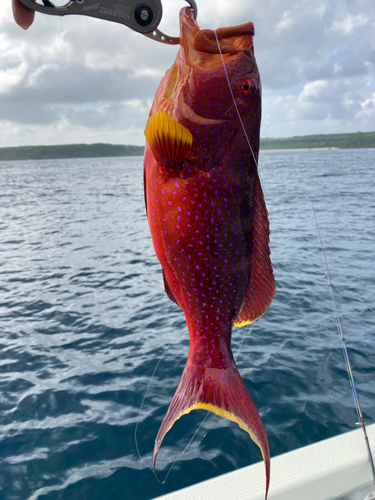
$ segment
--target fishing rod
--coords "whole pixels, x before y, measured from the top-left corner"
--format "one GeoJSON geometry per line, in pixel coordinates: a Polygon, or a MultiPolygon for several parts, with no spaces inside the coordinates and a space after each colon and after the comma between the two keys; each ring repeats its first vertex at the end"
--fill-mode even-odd
{"type": "Polygon", "coordinates": [[[327,261],[322,241],[321,235],[313,202],[311,198],[311,202],[321,248],[326,270],[330,291],[332,306],[336,320],[338,332],[341,339],[346,366],[356,407],[359,420],[363,431],[369,459],[374,485],[375,483],[375,472],[374,463],[364,420],[361,409],[357,392],[351,367],[345,339],[342,328],[332,284],[327,261]]]}

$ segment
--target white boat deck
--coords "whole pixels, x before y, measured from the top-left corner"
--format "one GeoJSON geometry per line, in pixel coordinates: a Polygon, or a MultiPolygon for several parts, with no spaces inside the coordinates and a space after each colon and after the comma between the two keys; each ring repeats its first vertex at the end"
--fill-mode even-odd
{"type": "MultiPolygon", "coordinates": [[[[360,499],[364,500],[368,492],[375,492],[375,486],[372,481],[372,475],[362,428],[358,429],[288,453],[271,459],[271,480],[268,500],[331,500],[336,499],[349,500],[348,492],[362,486],[368,485],[368,490],[360,499]]],[[[255,464],[169,494],[159,497],[158,500],[265,500],[265,470],[263,462],[255,464]]],[[[370,445],[375,456],[375,423],[367,427],[370,445]]]]}

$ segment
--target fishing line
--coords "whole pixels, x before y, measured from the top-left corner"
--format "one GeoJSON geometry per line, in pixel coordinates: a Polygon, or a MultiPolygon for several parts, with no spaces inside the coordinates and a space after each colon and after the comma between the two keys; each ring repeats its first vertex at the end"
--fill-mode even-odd
{"type": "Polygon", "coordinates": [[[144,403],[148,394],[152,381],[159,366],[161,362],[169,348],[171,344],[171,341],[166,347],[163,352],[159,359],[155,368],[152,374],[145,393],[140,407],[138,412],[138,416],[135,429],[134,436],[136,448],[138,456],[141,461],[153,474],[155,478],[159,484],[165,484],[169,475],[171,471],[190,445],[198,433],[209,414],[208,412],[185,447],[172,464],[168,470],[166,475],[163,481],[160,480],[157,475],[155,470],[149,465],[141,455],[139,449],[137,435],[138,428],[141,414],[143,409],[144,403]]]}
{"type": "MultiPolygon", "coordinates": [[[[256,158],[247,133],[246,129],[242,120],[241,115],[238,109],[229,78],[226,67],[223,55],[220,46],[216,30],[214,32],[218,48],[221,58],[223,67],[228,85],[235,108],[240,122],[247,142],[256,166],[258,170],[259,177],[261,177],[258,167],[258,163],[256,158]]],[[[237,357],[242,347],[245,336],[245,331],[244,333],[242,339],[237,352],[237,357]]],[[[251,329],[253,328],[254,324],[252,324],[251,329]]]]}
{"type": "MultiPolygon", "coordinates": [[[[170,341],[164,350],[158,361],[156,366],[152,374],[145,393],[140,407],[138,413],[134,435],[135,443],[138,456],[141,461],[154,475],[156,479],[160,484],[165,484],[160,481],[156,473],[152,467],[150,467],[140,454],[138,443],[137,434],[140,418],[143,408],[144,403],[148,394],[152,381],[157,370],[161,362],[169,348],[171,344],[170,341]]],[[[169,470],[168,473],[169,475],[169,470]]]]}
{"type": "Polygon", "coordinates": [[[332,306],[336,321],[337,328],[341,341],[348,374],[351,385],[352,392],[359,421],[363,431],[369,459],[372,474],[374,483],[375,483],[375,471],[373,459],[365,424],[360,405],[357,392],[351,367],[345,339],[342,328],[340,318],[333,288],[323,245],[321,235],[313,202],[310,196],[315,221],[326,271],[331,298],[332,306]]]}
{"type": "MultiPolygon", "coordinates": [[[[242,348],[243,343],[246,335],[246,331],[244,331],[242,337],[241,341],[237,349],[236,358],[239,355],[242,348]]],[[[251,332],[254,326],[254,323],[253,323],[251,324],[250,325],[250,329],[249,331],[251,332]]]]}
{"type": "Polygon", "coordinates": [[[228,85],[237,114],[243,130],[246,139],[254,160],[257,168],[258,168],[258,163],[256,159],[246,130],[239,111],[236,102],[231,86],[231,85],[228,74],[226,68],[222,52],[220,46],[216,31],[215,29],[214,32],[218,48],[221,58],[224,70],[228,85]]]}
{"type": "MultiPolygon", "coordinates": [[[[351,382],[351,386],[357,412],[358,418],[362,427],[366,444],[372,475],[375,484],[375,471],[373,459],[365,425],[356,389],[346,346],[346,342],[343,333],[340,319],[331,281],[326,258],[320,232],[314,207],[312,200],[311,201],[315,220],[325,265],[330,289],[331,299],[333,309],[339,334],[341,339],[348,375],[351,382]]],[[[216,40],[226,78],[233,102],[247,142],[255,163],[258,169],[258,164],[246,130],[236,103],[229,78],[226,68],[224,58],[220,46],[216,31],[214,30],[216,40]]],[[[242,346],[243,339],[242,339],[240,347],[242,346]]]]}

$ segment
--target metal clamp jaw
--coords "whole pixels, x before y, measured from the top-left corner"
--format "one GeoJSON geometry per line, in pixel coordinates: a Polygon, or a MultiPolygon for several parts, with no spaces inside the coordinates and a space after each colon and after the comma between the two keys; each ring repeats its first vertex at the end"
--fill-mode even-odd
{"type": "MultiPolygon", "coordinates": [[[[22,4],[32,10],[51,15],[56,15],[61,16],[73,14],[93,17],[123,24],[137,32],[162,43],[175,45],[180,43],[179,37],[169,37],[157,29],[162,17],[162,7],[161,0],[147,0],[143,2],[139,0],[70,0],[65,6],[56,6],[49,0],[43,0],[43,5],[32,0],[20,0],[22,4]]],[[[197,16],[197,6],[194,0],[186,0],[190,5],[194,11],[195,19],[197,16]]]]}

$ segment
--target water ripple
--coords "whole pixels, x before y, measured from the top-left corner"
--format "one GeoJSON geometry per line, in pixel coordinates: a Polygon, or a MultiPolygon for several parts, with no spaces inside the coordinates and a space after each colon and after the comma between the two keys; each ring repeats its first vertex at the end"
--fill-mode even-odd
{"type": "MultiPolygon", "coordinates": [[[[0,367],[0,497],[9,500],[78,500],[149,499],[260,460],[259,450],[235,424],[210,414],[164,485],[158,483],[136,452],[134,434],[137,421],[140,453],[149,466],[155,436],[179,381],[188,353],[189,339],[183,314],[164,294],[161,271],[151,244],[143,203],[142,158],[112,158],[106,159],[9,162],[0,163],[0,367]],[[169,346],[153,378],[142,409],[141,404],[153,372],[165,347],[169,346]]],[[[330,295],[310,201],[310,196],[314,202],[365,419],[370,423],[375,420],[374,354],[375,235],[374,226],[374,150],[262,153],[259,164],[271,223],[271,247],[277,286],[276,298],[266,315],[253,328],[233,330],[233,344],[238,366],[265,423],[273,456],[352,429],[356,416],[330,301],[330,295]]],[[[179,420],[165,438],[159,455],[158,473],[161,480],[203,420],[205,412],[195,411],[179,420]]]]}

